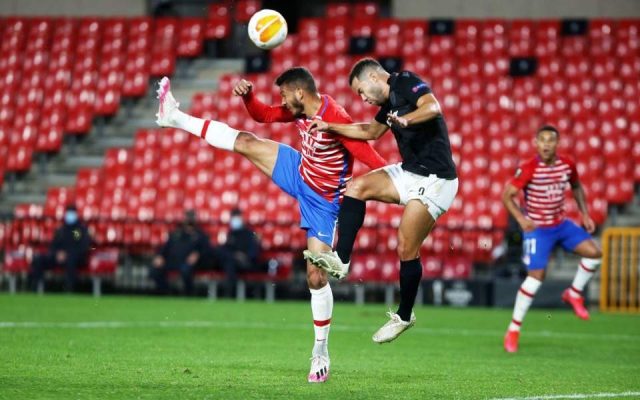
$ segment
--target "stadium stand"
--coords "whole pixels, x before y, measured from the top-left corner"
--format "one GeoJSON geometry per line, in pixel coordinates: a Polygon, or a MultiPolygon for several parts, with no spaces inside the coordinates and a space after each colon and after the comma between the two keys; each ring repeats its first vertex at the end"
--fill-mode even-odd
{"type": "MultiPolygon", "coordinates": [[[[293,65],[303,64],[315,75],[322,91],[331,94],[357,121],[371,118],[375,110],[359,101],[350,90],[346,77],[353,62],[363,56],[400,59],[404,68],[415,71],[429,80],[443,107],[461,183],[457,199],[423,247],[425,279],[466,279],[473,275],[473,263],[491,263],[494,250],[503,240],[508,218],[500,200],[501,191],[519,161],[532,155],[531,133],[544,122],[557,125],[562,132],[561,151],[574,155],[596,223],[604,224],[609,206],[629,204],[640,181],[640,20],[587,20],[584,32],[567,30],[567,20],[478,20],[434,21],[381,18],[377,3],[328,3],[324,17],[304,18],[282,46],[270,52],[271,71],[248,76],[263,101],[280,101],[272,82],[279,72],[293,65]],[[524,77],[508,74],[514,59],[535,59],[535,72],[524,77]],[[370,53],[354,55],[349,52],[352,37],[370,38],[375,43],[370,53]]],[[[292,256],[305,246],[304,235],[299,229],[293,200],[280,191],[245,160],[235,155],[216,150],[178,130],[139,129],[132,148],[109,148],[102,168],[79,168],[74,187],[50,187],[45,205],[27,204],[16,207],[14,220],[0,226],[0,237],[5,253],[4,272],[11,274],[23,272],[31,248],[45,245],[67,202],[75,201],[84,220],[88,222],[98,248],[92,276],[112,274],[113,248],[132,254],[144,254],[159,244],[187,208],[197,209],[200,221],[217,243],[224,239],[224,225],[233,206],[242,207],[262,238],[266,252],[286,266],[276,274],[248,275],[242,281],[265,283],[266,298],[273,299],[273,283],[290,279],[292,256]]],[[[32,168],[33,153],[59,152],[65,135],[87,135],[96,118],[116,115],[124,98],[145,96],[152,78],[175,74],[177,57],[193,59],[202,56],[204,39],[229,40],[234,23],[245,23],[260,6],[260,1],[242,0],[231,14],[223,4],[211,5],[205,18],[0,18],[0,94],[0,186],[5,173],[20,173],[32,168]]],[[[395,283],[398,268],[395,235],[401,208],[372,202],[355,250],[351,282],[395,283]]],[[[236,73],[221,77],[217,91],[197,93],[190,101],[190,112],[199,117],[221,119],[231,125],[297,147],[296,130],[285,124],[261,125],[249,119],[240,99],[230,95],[236,73]]],[[[387,133],[374,147],[390,162],[400,161],[393,137],[387,133]]],[[[202,274],[214,298],[219,274],[202,274]]],[[[576,219],[578,211],[574,202],[568,202],[568,216],[576,219]]],[[[355,174],[365,173],[363,166],[356,164],[355,174]]]]}

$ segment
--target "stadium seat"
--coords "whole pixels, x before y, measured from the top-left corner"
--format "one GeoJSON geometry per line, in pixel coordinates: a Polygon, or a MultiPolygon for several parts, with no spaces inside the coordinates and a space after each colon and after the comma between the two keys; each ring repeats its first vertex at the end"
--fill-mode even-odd
{"type": "Polygon", "coordinates": [[[258,11],[261,7],[261,0],[238,0],[235,5],[235,13],[234,17],[237,22],[244,23],[248,23],[252,15],[258,11]]]}
{"type": "Polygon", "coordinates": [[[205,27],[204,36],[207,39],[225,39],[230,35],[231,29],[231,17],[229,13],[229,7],[223,4],[209,4],[207,18],[205,27]]]}
{"type": "Polygon", "coordinates": [[[535,30],[536,32],[535,22],[530,20],[513,20],[510,25],[509,34],[509,45],[508,52],[511,57],[528,57],[534,55],[535,43],[535,30]]]}
{"type": "Polygon", "coordinates": [[[204,20],[197,18],[182,18],[180,20],[177,34],[178,38],[177,56],[182,57],[187,57],[192,58],[196,57],[202,53],[204,36],[204,20]]]}

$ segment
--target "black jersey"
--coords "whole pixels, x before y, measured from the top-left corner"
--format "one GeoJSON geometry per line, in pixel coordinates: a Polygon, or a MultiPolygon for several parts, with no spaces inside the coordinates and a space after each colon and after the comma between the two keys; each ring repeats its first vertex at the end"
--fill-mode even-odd
{"type": "MultiPolygon", "coordinates": [[[[396,139],[403,162],[402,168],[410,172],[425,176],[432,174],[444,179],[453,179],[457,177],[455,166],[453,161],[446,123],[441,114],[434,118],[422,123],[404,128],[393,125],[391,129],[396,139]]],[[[409,113],[417,109],[416,103],[421,96],[431,93],[431,88],[414,73],[407,71],[393,73],[388,80],[390,87],[389,99],[381,108],[374,118],[380,123],[388,125],[387,120],[387,114],[391,112],[401,116],[409,113]]]]}

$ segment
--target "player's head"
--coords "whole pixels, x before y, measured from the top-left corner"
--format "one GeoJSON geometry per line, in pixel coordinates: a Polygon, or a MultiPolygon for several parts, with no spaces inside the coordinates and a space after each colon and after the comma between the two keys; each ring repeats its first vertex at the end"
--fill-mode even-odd
{"type": "Polygon", "coordinates": [[[544,162],[551,161],[555,157],[558,143],[559,139],[559,131],[553,126],[549,125],[545,125],[540,128],[536,133],[534,142],[539,156],[544,162]]]}
{"type": "Polygon", "coordinates": [[[305,102],[317,96],[317,88],[313,77],[307,69],[302,67],[293,67],[285,71],[276,78],[275,84],[279,86],[282,99],[282,104],[296,117],[303,115],[305,102]]]}
{"type": "Polygon", "coordinates": [[[353,66],[349,76],[349,83],[353,91],[357,93],[365,102],[375,105],[380,106],[387,102],[389,95],[389,85],[387,82],[389,75],[384,69],[379,62],[371,58],[365,58],[360,60],[353,66]]]}

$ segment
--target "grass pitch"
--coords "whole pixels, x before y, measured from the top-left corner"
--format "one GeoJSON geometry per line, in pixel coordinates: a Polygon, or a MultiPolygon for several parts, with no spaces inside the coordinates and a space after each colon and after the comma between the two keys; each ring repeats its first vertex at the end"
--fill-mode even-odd
{"type": "Polygon", "coordinates": [[[592,313],[592,321],[580,321],[567,310],[531,310],[524,324],[519,354],[506,354],[502,348],[502,336],[510,318],[511,310],[435,308],[425,307],[416,309],[417,325],[391,344],[378,345],[371,342],[371,335],[386,319],[384,305],[357,306],[336,300],[330,339],[331,377],[326,384],[307,384],[306,379],[313,336],[309,303],[300,302],[246,303],[169,298],[56,296],[0,295],[0,398],[7,399],[166,399],[296,399],[300,398],[355,399],[468,399],[523,398],[570,395],[588,398],[596,393],[609,398],[640,398],[640,316],[592,313]]]}

